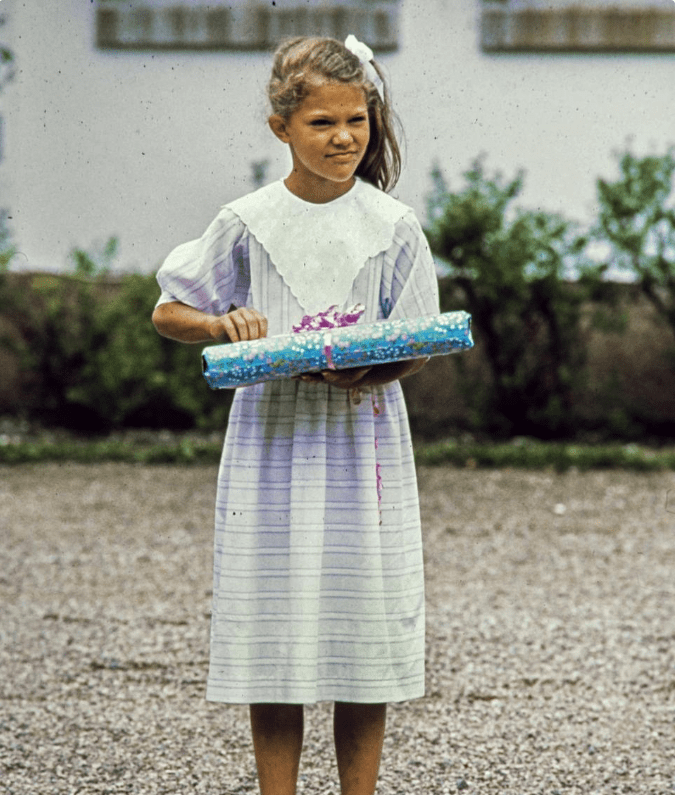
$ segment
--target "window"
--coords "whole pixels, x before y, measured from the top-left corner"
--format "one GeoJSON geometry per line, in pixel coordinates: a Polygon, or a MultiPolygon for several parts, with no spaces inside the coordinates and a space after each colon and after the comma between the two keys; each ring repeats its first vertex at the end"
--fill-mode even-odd
{"type": "Polygon", "coordinates": [[[235,0],[205,3],[174,0],[99,0],[96,11],[96,26],[97,44],[100,48],[123,49],[272,49],[282,38],[295,35],[324,35],[343,39],[351,32],[377,51],[394,51],[398,45],[398,0],[280,0],[276,3],[247,0],[235,0]]]}
{"type": "Polygon", "coordinates": [[[481,31],[481,48],[487,52],[510,51],[634,51],[675,52],[675,3],[662,0],[561,0],[482,0],[481,31]]]}

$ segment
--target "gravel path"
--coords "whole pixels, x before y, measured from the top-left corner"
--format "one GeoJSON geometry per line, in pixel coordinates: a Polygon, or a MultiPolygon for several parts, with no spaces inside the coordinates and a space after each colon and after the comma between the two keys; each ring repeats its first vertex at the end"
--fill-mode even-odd
{"type": "MultiPolygon", "coordinates": [[[[508,795],[622,793],[675,794],[675,475],[610,472],[556,474],[478,470],[420,469],[428,580],[428,674],[426,699],[390,708],[379,795],[441,795],[458,792],[508,795]]],[[[257,792],[245,708],[207,704],[203,697],[206,668],[215,469],[112,465],[47,465],[0,468],[0,793],[18,795],[93,793],[202,793],[224,795],[257,792]]],[[[299,794],[338,794],[330,733],[330,705],[309,707],[299,794]]]]}

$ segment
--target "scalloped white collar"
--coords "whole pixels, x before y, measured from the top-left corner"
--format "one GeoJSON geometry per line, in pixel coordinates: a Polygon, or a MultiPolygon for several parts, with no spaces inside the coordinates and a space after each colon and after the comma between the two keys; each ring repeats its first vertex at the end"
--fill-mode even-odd
{"type": "Polygon", "coordinates": [[[310,311],[320,311],[334,305],[343,308],[356,277],[368,259],[387,249],[393,241],[396,223],[409,211],[408,207],[368,183],[358,180],[346,194],[328,203],[318,204],[305,201],[289,191],[283,181],[278,181],[225,205],[241,219],[266,251],[275,267],[303,309],[310,311]]]}

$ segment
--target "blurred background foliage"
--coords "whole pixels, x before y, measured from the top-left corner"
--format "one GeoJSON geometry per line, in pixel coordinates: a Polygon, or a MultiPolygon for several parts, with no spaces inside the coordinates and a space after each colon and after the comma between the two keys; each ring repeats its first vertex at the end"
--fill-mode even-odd
{"type": "Polygon", "coordinates": [[[647,156],[639,159],[628,151],[619,156],[620,178],[613,183],[602,179],[597,181],[599,208],[598,224],[594,232],[596,238],[609,244],[610,258],[617,266],[630,272],[641,292],[650,301],[675,338],[675,193],[673,189],[675,172],[675,148],[671,148],[662,156],[647,156]]]}
{"type": "Polygon", "coordinates": [[[470,314],[488,363],[490,379],[466,384],[473,396],[474,424],[490,434],[506,436],[518,433],[533,436],[566,436],[574,426],[572,391],[584,374],[585,352],[581,330],[582,302],[589,297],[589,286],[597,280],[597,270],[582,258],[587,239],[569,222],[555,215],[512,208],[523,186],[522,173],[511,180],[486,175],[479,160],[465,175],[466,185],[460,192],[450,192],[438,168],[432,174],[434,188],[429,200],[430,225],[427,232],[432,250],[450,264],[450,276],[441,282],[441,304],[444,311],[449,310],[459,291],[462,304],[470,314]],[[579,274],[577,283],[569,281],[569,273],[579,274]]]}
{"type": "Polygon", "coordinates": [[[201,377],[200,346],[181,345],[158,335],[150,320],[159,292],[154,275],[131,274],[115,278],[106,270],[117,244],[112,238],[103,249],[104,257],[80,250],[72,251],[73,272],[64,277],[45,274],[17,274],[0,282],[0,313],[9,318],[13,333],[0,336],[0,344],[16,355],[22,376],[17,411],[21,416],[47,425],[91,432],[102,432],[121,427],[208,429],[225,425],[232,394],[210,391],[201,377]]]}
{"type": "MultiPolygon", "coordinates": [[[[650,302],[667,332],[675,335],[675,152],[639,157],[628,150],[617,155],[618,175],[615,181],[597,180],[599,215],[587,229],[555,214],[517,207],[525,176],[508,177],[487,172],[483,159],[472,164],[460,189],[452,191],[437,168],[433,169],[426,230],[433,252],[447,264],[447,275],[441,279],[442,311],[464,308],[472,314],[476,342],[486,365],[483,369],[468,366],[470,353],[452,358],[458,385],[471,408],[464,430],[500,439],[521,435],[545,439],[572,438],[588,425],[581,396],[588,383],[588,339],[594,328],[620,334],[626,330],[629,306],[639,292],[650,302]],[[631,278],[630,289],[611,281],[617,267],[631,278]]],[[[9,273],[8,265],[15,251],[3,217],[0,223],[0,347],[19,364],[18,392],[9,413],[48,425],[99,432],[128,427],[212,430],[224,427],[233,392],[209,390],[200,375],[200,346],[183,345],[158,336],[149,318],[159,293],[154,275],[110,275],[118,247],[114,237],[96,251],[73,250],[68,274],[9,273]]],[[[617,382],[607,382],[606,436],[633,438],[645,430],[617,382]]],[[[675,355],[668,349],[662,367],[675,371],[675,355]]],[[[675,422],[663,427],[675,434],[675,422]]]]}

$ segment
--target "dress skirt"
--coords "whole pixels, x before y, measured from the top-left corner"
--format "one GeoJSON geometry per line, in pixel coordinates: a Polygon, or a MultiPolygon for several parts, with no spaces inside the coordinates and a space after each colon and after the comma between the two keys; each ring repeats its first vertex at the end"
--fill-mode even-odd
{"type": "Polygon", "coordinates": [[[264,383],[236,390],[218,476],[210,666],[206,699],[229,703],[395,702],[420,697],[424,691],[424,594],[423,561],[415,468],[405,405],[399,382],[366,389],[359,396],[329,385],[290,380],[264,383]]]}

